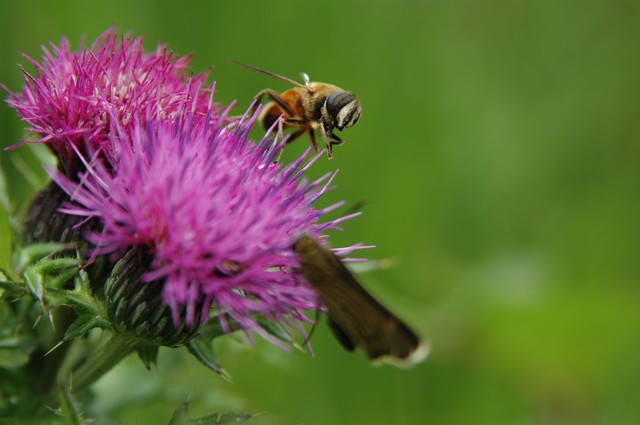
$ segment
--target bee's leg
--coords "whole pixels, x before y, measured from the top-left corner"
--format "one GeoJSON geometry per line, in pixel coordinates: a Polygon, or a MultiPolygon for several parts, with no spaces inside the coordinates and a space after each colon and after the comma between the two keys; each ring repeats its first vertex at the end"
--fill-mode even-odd
{"type": "Polygon", "coordinates": [[[323,125],[321,123],[320,128],[319,126],[323,139],[323,140],[327,150],[327,155],[328,159],[332,159],[333,155],[332,154],[332,145],[329,141],[327,136],[332,135],[331,132],[328,133],[325,129],[323,125]]]}
{"type": "MultiPolygon", "coordinates": [[[[287,139],[286,144],[288,144],[292,142],[303,134],[306,130],[305,128],[301,128],[295,132],[290,134],[289,138],[287,139]]],[[[285,123],[286,124],[286,120],[283,120],[285,123]]]]}
{"type": "MultiPolygon", "coordinates": [[[[251,113],[255,113],[258,108],[263,97],[267,96],[281,108],[284,113],[290,116],[294,116],[291,110],[277,92],[271,89],[264,89],[257,94],[254,98],[250,109],[251,113]]],[[[234,120],[239,120],[242,116],[230,117],[234,120]]]]}
{"type": "Polygon", "coordinates": [[[297,118],[285,118],[283,117],[282,119],[286,125],[299,127],[308,125],[307,124],[305,120],[297,118]]]}
{"type": "Polygon", "coordinates": [[[329,150],[331,151],[333,146],[336,145],[340,145],[344,144],[344,140],[337,136],[331,132],[330,132],[328,136],[331,140],[331,141],[329,144],[329,150]]]}
{"type": "Polygon", "coordinates": [[[314,129],[313,128],[309,128],[308,132],[311,143],[316,153],[317,151],[318,153],[318,148],[317,143],[315,137],[314,129]]]}
{"type": "Polygon", "coordinates": [[[280,121],[286,125],[294,127],[302,127],[293,133],[291,135],[287,141],[287,143],[290,143],[296,139],[304,133],[307,129],[307,123],[305,120],[296,118],[286,118],[282,117],[280,121]]]}
{"type": "Polygon", "coordinates": [[[284,100],[280,97],[279,93],[278,93],[271,89],[264,89],[257,94],[254,98],[254,103],[253,107],[254,111],[255,111],[260,103],[261,99],[266,95],[286,112],[290,116],[295,116],[291,110],[284,100]]]}

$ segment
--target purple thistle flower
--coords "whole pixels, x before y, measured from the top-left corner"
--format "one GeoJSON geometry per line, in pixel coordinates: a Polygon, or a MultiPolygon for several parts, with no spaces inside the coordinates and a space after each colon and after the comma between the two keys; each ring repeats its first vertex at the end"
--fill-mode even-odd
{"type": "Polygon", "coordinates": [[[193,106],[172,123],[162,120],[135,121],[130,132],[112,122],[111,137],[111,164],[106,164],[99,155],[90,159],[82,157],[86,171],[74,179],[52,172],[52,177],[74,201],[61,211],[69,214],[99,219],[104,227],[101,232],[87,233],[86,238],[94,245],[93,256],[111,254],[117,258],[133,247],[147,248],[153,257],[150,268],[141,278],[144,283],[163,281],[162,300],[171,308],[174,324],[206,322],[210,307],[214,307],[221,317],[224,312],[245,330],[254,329],[264,335],[256,321],[256,315],[285,324],[292,318],[296,321],[310,321],[302,312],[321,308],[316,293],[296,270],[300,261],[292,250],[292,242],[303,233],[322,240],[322,232],[357,214],[320,223],[322,215],[342,205],[338,203],[323,209],[314,209],[312,205],[330,186],[335,173],[329,173],[312,183],[301,177],[322,152],[309,160],[310,149],[288,166],[273,162],[283,145],[282,135],[272,138],[265,137],[257,145],[248,140],[248,133],[255,118],[224,125],[225,119],[203,119],[197,108],[193,106]]]}
{"type": "Polygon", "coordinates": [[[176,111],[185,94],[196,100],[199,112],[207,111],[209,95],[201,90],[207,73],[190,77],[186,71],[190,57],[178,57],[161,44],[155,52],[144,54],[142,44],[142,38],[132,38],[127,34],[119,38],[116,29],[112,27],[95,40],[89,48],[72,53],[67,39],[63,38],[58,46],[50,43],[50,50],[43,46],[42,64],[27,56],[23,56],[37,68],[34,76],[22,69],[25,83],[21,93],[13,93],[5,89],[11,95],[7,102],[30,125],[28,129],[39,136],[38,142],[46,143],[59,159],[61,168],[68,175],[75,175],[77,163],[73,145],[82,149],[86,143],[92,146],[99,147],[109,142],[109,119],[117,119],[120,125],[127,128],[135,121],[158,116],[154,110],[161,110],[163,119],[175,118],[176,111]]]}

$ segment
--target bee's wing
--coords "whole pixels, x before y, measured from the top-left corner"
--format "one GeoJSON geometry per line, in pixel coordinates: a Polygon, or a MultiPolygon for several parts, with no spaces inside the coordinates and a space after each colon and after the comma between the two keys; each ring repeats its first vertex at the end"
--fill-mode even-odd
{"type": "Polygon", "coordinates": [[[292,79],[283,76],[248,64],[237,61],[230,61],[237,65],[242,66],[249,69],[272,77],[292,84],[295,86],[303,88],[307,88],[307,85],[301,83],[292,79]]]}

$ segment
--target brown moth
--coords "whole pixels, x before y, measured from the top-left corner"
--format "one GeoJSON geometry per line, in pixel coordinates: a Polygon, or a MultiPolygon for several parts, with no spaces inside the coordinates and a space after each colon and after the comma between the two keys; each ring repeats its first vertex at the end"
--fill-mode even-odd
{"type": "Polygon", "coordinates": [[[320,300],[326,306],[330,326],[334,334],[346,350],[352,351],[356,348],[361,349],[373,363],[390,363],[400,366],[410,366],[421,361],[426,357],[428,350],[423,346],[415,333],[403,322],[368,293],[336,255],[309,236],[302,236],[294,243],[293,248],[300,258],[302,273],[308,283],[316,289],[320,300]]]}

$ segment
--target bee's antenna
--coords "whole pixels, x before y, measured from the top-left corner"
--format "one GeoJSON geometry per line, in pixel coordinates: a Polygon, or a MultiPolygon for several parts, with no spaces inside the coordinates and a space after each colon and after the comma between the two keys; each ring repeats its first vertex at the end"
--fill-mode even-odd
{"type": "Polygon", "coordinates": [[[249,69],[272,77],[278,79],[288,82],[298,87],[307,88],[308,80],[308,75],[304,84],[289,78],[251,65],[237,61],[232,60],[231,62],[237,65],[242,66],[249,69]]]}

